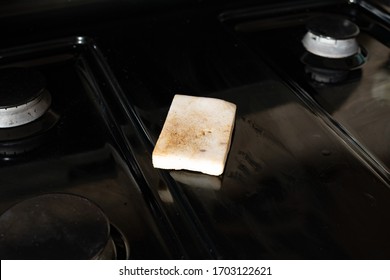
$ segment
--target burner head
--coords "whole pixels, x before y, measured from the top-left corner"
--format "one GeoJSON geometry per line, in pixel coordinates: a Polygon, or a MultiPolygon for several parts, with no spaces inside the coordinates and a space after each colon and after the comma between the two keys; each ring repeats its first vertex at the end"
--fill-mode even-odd
{"type": "Polygon", "coordinates": [[[67,194],[45,194],[21,202],[10,208],[0,216],[0,259],[90,259],[115,258],[115,248],[113,248],[113,242],[110,236],[110,224],[107,217],[98,206],[85,198],[79,196],[67,194]]]}
{"type": "Polygon", "coordinates": [[[348,19],[337,16],[325,15],[309,19],[307,26],[307,32],[301,41],[306,50],[301,57],[301,61],[305,66],[305,70],[310,76],[312,80],[323,83],[337,83],[343,81],[348,77],[350,72],[359,69],[365,63],[367,56],[366,50],[358,44],[356,37],[359,33],[359,27],[348,19]]]}
{"type": "Polygon", "coordinates": [[[322,37],[331,38],[335,40],[342,40],[354,38],[358,35],[360,31],[358,26],[346,18],[332,15],[321,15],[323,16],[318,16],[310,19],[307,24],[307,29],[312,33],[318,36],[322,37]]]}
{"type": "Polygon", "coordinates": [[[0,69],[0,128],[7,128],[19,126],[32,122],[40,117],[49,109],[51,102],[51,96],[49,92],[45,90],[46,82],[43,74],[36,70],[25,68],[7,68],[3,69],[0,69]]]}
{"type": "Polygon", "coordinates": [[[8,68],[0,69],[0,160],[4,157],[19,155],[34,149],[46,142],[48,133],[55,125],[59,119],[59,115],[50,109],[51,101],[51,95],[46,89],[46,80],[42,73],[33,69],[25,68],[18,68],[8,68]]]}
{"type": "Polygon", "coordinates": [[[356,37],[359,33],[359,27],[348,19],[336,16],[319,16],[309,20],[307,27],[308,31],[304,37],[302,42],[306,50],[309,52],[322,57],[333,58],[345,58],[356,54],[360,52],[360,48],[356,40],[356,37]]]}

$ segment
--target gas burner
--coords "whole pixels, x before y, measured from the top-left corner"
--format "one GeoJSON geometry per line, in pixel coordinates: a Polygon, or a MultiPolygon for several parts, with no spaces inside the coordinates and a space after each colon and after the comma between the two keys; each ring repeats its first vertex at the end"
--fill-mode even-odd
{"type": "MultiPolygon", "coordinates": [[[[0,216],[0,259],[116,259],[117,251],[114,240],[111,234],[109,220],[99,207],[87,199],[76,195],[64,194],[45,194],[22,201],[10,208],[0,216]]],[[[118,234],[115,228],[113,233],[118,234]]]]}
{"type": "Polygon", "coordinates": [[[7,128],[19,126],[32,122],[40,117],[49,109],[51,102],[51,94],[45,89],[46,85],[44,76],[39,72],[31,69],[23,68],[8,68],[0,70],[0,128],[7,128]]]}
{"type": "Polygon", "coordinates": [[[345,80],[348,76],[349,72],[360,68],[366,62],[367,53],[363,47],[359,46],[356,38],[360,31],[358,26],[346,18],[330,15],[324,15],[310,19],[307,24],[307,32],[301,41],[306,50],[300,60],[306,65],[306,70],[315,81],[326,83],[335,83],[345,80]]]}
{"type": "Polygon", "coordinates": [[[59,118],[58,114],[50,109],[51,101],[51,95],[46,89],[46,83],[45,78],[41,72],[32,69],[24,68],[6,68],[0,70],[0,154],[9,156],[26,152],[33,149],[41,144],[44,134],[50,130],[57,122],[59,118]]]}
{"type": "Polygon", "coordinates": [[[309,20],[307,27],[308,31],[304,37],[302,42],[307,51],[322,57],[333,58],[345,58],[354,55],[359,52],[359,46],[356,40],[356,38],[360,31],[357,25],[347,19],[334,16],[320,16],[309,20]]]}

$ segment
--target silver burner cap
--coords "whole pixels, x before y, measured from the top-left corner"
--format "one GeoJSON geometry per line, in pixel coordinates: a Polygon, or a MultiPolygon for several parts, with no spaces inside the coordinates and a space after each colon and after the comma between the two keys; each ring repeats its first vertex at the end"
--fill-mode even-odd
{"type": "Polygon", "coordinates": [[[40,95],[33,100],[23,104],[10,107],[6,107],[0,108],[0,128],[8,128],[20,126],[28,123],[32,122],[40,117],[50,108],[51,102],[51,97],[50,93],[45,89],[40,95]]]}
{"type": "Polygon", "coordinates": [[[360,52],[360,48],[355,38],[349,39],[339,40],[331,38],[323,37],[317,35],[309,31],[308,31],[304,37],[302,41],[303,45],[307,51],[314,54],[322,57],[331,58],[345,58],[353,55],[360,52]]]}
{"type": "Polygon", "coordinates": [[[51,102],[51,94],[45,89],[46,85],[44,76],[38,71],[26,68],[9,68],[0,70],[0,128],[10,128],[20,126],[32,122],[40,117],[50,108],[51,102]]]}
{"type": "Polygon", "coordinates": [[[326,58],[345,58],[356,54],[360,52],[360,48],[357,42],[356,37],[360,31],[357,25],[347,19],[336,16],[320,16],[310,20],[307,25],[308,32],[305,35],[302,40],[303,45],[308,52],[326,58]]]}

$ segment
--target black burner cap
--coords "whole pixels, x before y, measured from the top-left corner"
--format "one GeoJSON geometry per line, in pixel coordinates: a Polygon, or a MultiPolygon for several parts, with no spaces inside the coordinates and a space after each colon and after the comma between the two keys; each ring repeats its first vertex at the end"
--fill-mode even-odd
{"type": "Polygon", "coordinates": [[[307,25],[307,29],[312,33],[318,36],[323,37],[331,38],[337,40],[343,40],[352,38],[356,37],[359,33],[359,27],[348,19],[342,17],[331,15],[324,15],[320,16],[314,17],[308,21],[307,25]]]}
{"type": "Polygon", "coordinates": [[[76,260],[97,258],[107,246],[109,239],[109,235],[110,225],[108,219],[98,206],[85,198],[76,195],[64,194],[44,194],[23,201],[13,206],[0,216],[0,259],[76,259],[76,260]]]}
{"type": "Polygon", "coordinates": [[[27,68],[8,68],[0,69],[0,108],[4,108],[17,106],[28,102],[38,97],[46,86],[46,82],[45,78],[42,73],[36,70],[31,69],[27,68]]]}

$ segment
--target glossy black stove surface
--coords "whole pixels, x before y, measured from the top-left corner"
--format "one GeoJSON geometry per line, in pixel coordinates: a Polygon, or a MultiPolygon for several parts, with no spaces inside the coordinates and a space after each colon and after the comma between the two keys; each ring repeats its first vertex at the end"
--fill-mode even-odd
{"type": "MultiPolygon", "coordinates": [[[[91,69],[98,59],[91,54],[97,48],[86,38],[68,38],[63,40],[48,42],[7,50],[2,53],[2,67],[25,67],[40,71],[47,81],[46,89],[52,94],[52,104],[51,109],[59,118],[57,124],[46,133],[32,150],[23,150],[24,141],[29,141],[30,137],[22,138],[17,147],[19,152],[0,154],[0,210],[2,214],[15,204],[46,194],[71,194],[83,197],[99,207],[107,217],[111,227],[110,232],[117,251],[115,258],[123,259],[128,258],[134,259],[167,258],[182,256],[181,251],[172,246],[168,248],[172,235],[166,240],[166,228],[170,225],[163,225],[164,218],[155,216],[157,212],[150,209],[153,203],[141,189],[140,184],[134,177],[134,172],[129,167],[129,163],[123,155],[119,137],[114,138],[117,123],[113,123],[114,117],[107,105],[109,98],[104,97],[108,89],[101,85],[108,81],[98,70],[97,66],[91,69]]],[[[23,246],[15,246],[13,253],[12,248],[7,247],[11,255],[1,252],[1,258],[6,259],[15,257],[28,259],[41,256],[39,252],[27,251],[23,256],[23,246]]],[[[79,259],[80,255],[63,255],[63,252],[49,252],[52,245],[40,242],[38,250],[47,251],[47,256],[56,259],[79,259]]],[[[27,232],[16,235],[20,238],[42,240],[49,237],[41,236],[36,232],[27,232]]],[[[0,242],[6,242],[13,229],[2,228],[0,242]]],[[[54,209],[54,213],[72,212],[68,209],[54,209]]],[[[20,244],[32,244],[33,240],[20,240],[20,244]]],[[[13,142],[5,141],[0,145],[8,145],[12,149],[13,142]]],[[[45,220],[37,210],[37,220],[41,219],[45,220]]],[[[72,231],[73,235],[77,234],[77,226],[72,231]]],[[[24,220],[14,217],[16,223],[24,220]]],[[[80,230],[89,226],[80,224],[80,230]]],[[[120,111],[116,111],[116,116],[120,116],[120,111]]],[[[88,248],[84,248],[87,256],[88,248]]],[[[97,248],[89,248],[92,252],[97,248]]],[[[80,232],[80,237],[86,233],[80,232]]],[[[53,241],[58,237],[52,236],[53,241]]],[[[83,220],[87,224],[91,221],[83,220]]],[[[80,245],[75,243],[75,248],[80,245]]],[[[52,247],[60,248],[60,245],[52,247]]]]}
{"type": "Polygon", "coordinates": [[[284,22],[289,22],[288,26],[277,27],[272,25],[269,20],[250,20],[235,24],[236,33],[247,42],[253,50],[263,54],[267,53],[272,63],[285,73],[310,95],[312,99],[344,129],[346,133],[358,143],[381,167],[389,180],[390,154],[389,145],[390,137],[389,130],[390,106],[387,91],[389,84],[387,77],[389,73],[389,44],[387,39],[389,35],[389,29],[379,23],[375,17],[368,15],[361,10],[350,10],[346,7],[340,7],[337,13],[338,16],[356,21],[361,30],[357,38],[358,43],[362,46],[367,54],[367,61],[359,70],[350,72],[345,80],[334,84],[320,83],[312,80],[305,72],[304,66],[301,60],[304,51],[301,41],[306,31],[305,26],[310,19],[331,13],[330,9],[322,12],[315,10],[308,12],[299,12],[277,18],[282,26],[284,22]]]}
{"type": "MultiPolygon", "coordinates": [[[[223,19],[223,23],[199,14],[187,21],[181,18],[158,25],[148,22],[146,33],[133,33],[140,38],[129,50],[126,62],[120,62],[117,73],[129,101],[128,106],[134,110],[147,136],[145,142],[150,141],[148,155],[136,152],[136,157],[148,177],[160,177],[150,184],[158,189],[168,189],[182,197],[194,222],[214,256],[220,258],[303,259],[386,258],[390,256],[389,232],[390,196],[389,181],[385,170],[369,155],[375,151],[362,149],[342,127],[343,123],[338,124],[322,115],[320,99],[312,101],[301,88],[293,86],[296,76],[306,76],[298,55],[292,53],[306,31],[304,23],[309,16],[301,18],[290,11],[280,17],[271,11],[264,22],[264,30],[245,33],[234,29],[241,22],[246,22],[245,16],[239,19],[223,19]],[[231,147],[224,174],[220,177],[211,177],[196,173],[157,171],[151,165],[150,153],[163,125],[171,100],[176,93],[220,98],[237,104],[236,123],[231,147]],[[294,76],[289,81],[284,71],[294,76]],[[285,49],[285,54],[280,54],[279,49],[285,49]]],[[[385,150],[377,154],[386,159],[389,155],[386,134],[388,107],[375,103],[375,98],[371,106],[384,106],[371,120],[376,120],[376,127],[372,127],[380,136],[376,138],[375,148],[385,150]]],[[[347,100],[333,92],[328,95],[324,92],[321,97],[339,99],[338,107],[347,100]]],[[[355,6],[326,6],[329,14],[341,8],[347,11],[355,6]]],[[[382,53],[388,50],[380,43],[372,39],[373,48],[380,47],[382,53]]],[[[343,87],[351,85],[349,81],[331,88],[343,87]]],[[[257,16],[248,9],[252,21],[257,16]]],[[[374,60],[367,63],[367,68],[375,62],[375,53],[374,60]]],[[[388,60],[384,54],[383,65],[388,60]]],[[[118,63],[113,54],[112,61],[118,63]]],[[[331,87],[319,86],[323,90],[331,87]]],[[[340,93],[348,94],[340,88],[340,93]]]]}
{"type": "MultiPolygon", "coordinates": [[[[117,19],[94,20],[79,26],[58,26],[39,34],[40,38],[62,34],[87,34],[96,38],[118,82],[105,81],[97,87],[87,83],[90,93],[102,88],[107,100],[116,95],[115,102],[108,102],[103,107],[124,114],[115,115],[114,129],[109,133],[100,122],[105,110],[87,110],[81,104],[80,99],[89,98],[76,89],[74,105],[67,95],[69,86],[58,78],[52,85],[61,85],[62,99],[69,99],[69,117],[74,121],[86,113],[86,119],[78,126],[79,138],[64,134],[66,141],[51,142],[65,154],[58,159],[55,151],[38,164],[11,165],[0,170],[5,175],[8,169],[17,168],[31,177],[37,186],[47,181],[78,194],[87,192],[106,209],[121,209],[129,214],[130,197],[152,197],[155,201],[149,205],[174,234],[174,238],[164,243],[177,254],[167,255],[176,258],[277,259],[388,259],[390,255],[390,207],[389,152],[387,83],[388,35],[387,23],[359,6],[341,1],[312,1],[308,3],[259,6],[227,11],[227,7],[201,5],[182,9],[129,16],[123,14],[117,19]],[[189,172],[153,169],[151,154],[164,122],[174,94],[184,94],[220,98],[237,104],[237,113],[231,148],[223,175],[218,177],[189,172]],[[362,29],[358,40],[368,51],[369,57],[361,72],[351,74],[344,83],[325,85],[309,81],[299,58],[303,50],[300,41],[306,31],[305,22],[311,15],[323,13],[346,15],[362,29]],[[57,164],[72,170],[64,185],[51,177],[57,164]],[[42,169],[54,170],[35,177],[28,170],[42,169]],[[132,180],[136,181],[142,192],[123,186],[132,180]],[[121,148],[120,157],[116,156],[116,145],[121,148]],[[92,162],[82,167],[76,162],[92,162]],[[117,190],[108,196],[108,188],[117,190]],[[80,151],[75,156],[72,146],[80,151]],[[119,183],[121,187],[106,187],[119,183]],[[135,177],[128,176],[128,169],[135,177]]],[[[148,240],[149,228],[144,228],[133,243],[141,248],[148,240]]],[[[121,214],[112,218],[132,229],[121,214]]],[[[158,251],[138,257],[161,257],[158,251]]],[[[11,188],[16,180],[12,177],[3,182],[11,182],[5,190],[11,188]]],[[[24,187],[16,192],[21,197],[27,197],[24,187]]],[[[160,235],[153,231],[153,240],[160,235]]]]}

